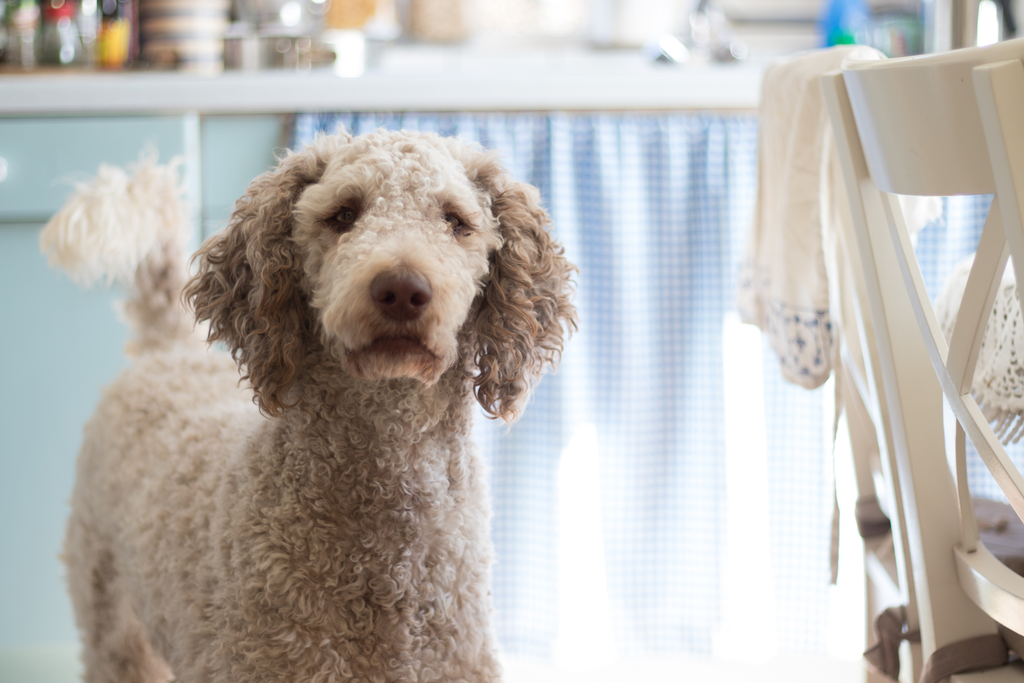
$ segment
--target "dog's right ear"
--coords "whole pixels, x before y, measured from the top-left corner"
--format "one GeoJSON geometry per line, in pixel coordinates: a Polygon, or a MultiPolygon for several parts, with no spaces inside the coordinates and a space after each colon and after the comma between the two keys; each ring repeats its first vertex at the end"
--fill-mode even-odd
{"type": "Polygon", "coordinates": [[[312,334],[308,308],[299,286],[300,268],[291,238],[293,206],[304,188],[321,177],[333,152],[348,141],[347,137],[320,137],[302,152],[290,152],[280,162],[277,168],[256,178],[238,202],[228,227],[205,243],[192,259],[199,262],[197,273],[184,289],[183,296],[194,311],[197,322],[209,321],[208,341],[222,341],[227,345],[252,387],[257,405],[267,415],[279,415],[289,406],[285,395],[300,366],[312,334]]]}

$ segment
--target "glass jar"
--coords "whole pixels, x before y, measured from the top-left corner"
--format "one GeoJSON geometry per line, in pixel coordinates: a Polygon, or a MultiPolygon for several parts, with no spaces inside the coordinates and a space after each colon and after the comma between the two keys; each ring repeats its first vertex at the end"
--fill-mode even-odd
{"type": "Polygon", "coordinates": [[[28,69],[35,67],[37,62],[36,51],[36,37],[39,29],[40,9],[38,0],[9,0],[6,6],[8,34],[8,40],[5,52],[5,62],[28,69]]]}
{"type": "Polygon", "coordinates": [[[76,0],[45,0],[42,9],[42,26],[40,44],[40,63],[64,66],[83,63],[83,49],[76,20],[78,9],[76,0]]]}

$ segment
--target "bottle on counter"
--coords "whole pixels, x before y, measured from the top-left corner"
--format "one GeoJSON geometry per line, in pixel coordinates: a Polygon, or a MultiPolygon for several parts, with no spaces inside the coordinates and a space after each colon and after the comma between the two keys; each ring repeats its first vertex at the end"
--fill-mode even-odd
{"type": "Polygon", "coordinates": [[[99,24],[96,40],[96,63],[100,68],[115,69],[125,68],[131,64],[138,51],[138,45],[135,15],[135,3],[130,0],[99,0],[98,5],[99,24]]]}
{"type": "Polygon", "coordinates": [[[42,7],[42,25],[40,41],[40,63],[60,66],[77,65],[84,62],[82,41],[81,41],[77,22],[78,6],[77,0],[44,0],[42,7]]]}
{"type": "Polygon", "coordinates": [[[96,42],[99,24],[99,11],[97,0],[80,0],[77,16],[77,26],[82,46],[82,65],[87,66],[94,66],[95,60],[96,42]]]}
{"type": "Polygon", "coordinates": [[[7,0],[6,15],[8,34],[8,40],[4,55],[4,61],[9,64],[20,66],[27,69],[34,68],[37,62],[36,52],[37,48],[36,40],[40,21],[40,6],[38,0],[7,0]]]}
{"type": "Polygon", "coordinates": [[[844,44],[868,44],[868,29],[870,18],[870,9],[866,0],[828,0],[823,6],[823,13],[818,17],[817,27],[822,43],[822,47],[844,44]]]}
{"type": "Polygon", "coordinates": [[[7,47],[8,41],[8,35],[6,15],[7,13],[7,4],[5,0],[0,0],[0,62],[4,62],[4,53],[7,47]]]}

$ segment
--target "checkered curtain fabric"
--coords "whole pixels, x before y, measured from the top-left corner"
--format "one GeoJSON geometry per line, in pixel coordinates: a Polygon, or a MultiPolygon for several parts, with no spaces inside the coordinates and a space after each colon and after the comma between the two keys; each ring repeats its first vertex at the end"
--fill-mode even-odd
{"type": "MultiPolygon", "coordinates": [[[[570,259],[580,266],[577,300],[582,326],[565,351],[560,371],[542,382],[524,418],[510,430],[481,419],[475,437],[492,468],[493,532],[498,560],[493,573],[496,625],[505,652],[542,658],[551,656],[559,627],[558,465],[563,450],[586,424],[597,433],[594,452],[587,454],[599,469],[604,558],[612,636],[620,656],[655,654],[710,655],[721,621],[725,494],[723,366],[723,318],[733,307],[736,273],[749,226],[755,189],[757,122],[748,114],[477,113],[405,114],[311,114],[296,116],[293,141],[299,146],[319,132],[367,133],[379,128],[436,131],[503,151],[506,166],[516,178],[538,186],[570,259]]],[[[745,572],[773,572],[776,641],[781,652],[824,652],[828,605],[831,467],[824,449],[823,391],[809,392],[782,382],[777,363],[766,356],[764,387],[767,426],[770,557],[749,557],[745,572]]]]}

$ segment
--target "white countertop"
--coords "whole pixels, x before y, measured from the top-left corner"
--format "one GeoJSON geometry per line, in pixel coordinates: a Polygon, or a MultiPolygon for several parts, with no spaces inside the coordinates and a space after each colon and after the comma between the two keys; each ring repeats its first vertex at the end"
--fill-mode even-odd
{"type": "Polygon", "coordinates": [[[211,77],[173,72],[3,73],[0,77],[0,115],[35,115],[198,112],[205,114],[242,113],[281,113],[305,111],[474,111],[753,109],[758,105],[762,70],[772,55],[762,54],[739,63],[723,64],[692,62],[678,66],[647,62],[637,51],[596,51],[578,47],[519,50],[407,46],[388,49],[374,68],[357,78],[340,78],[328,70],[297,71],[225,72],[211,77]]]}

